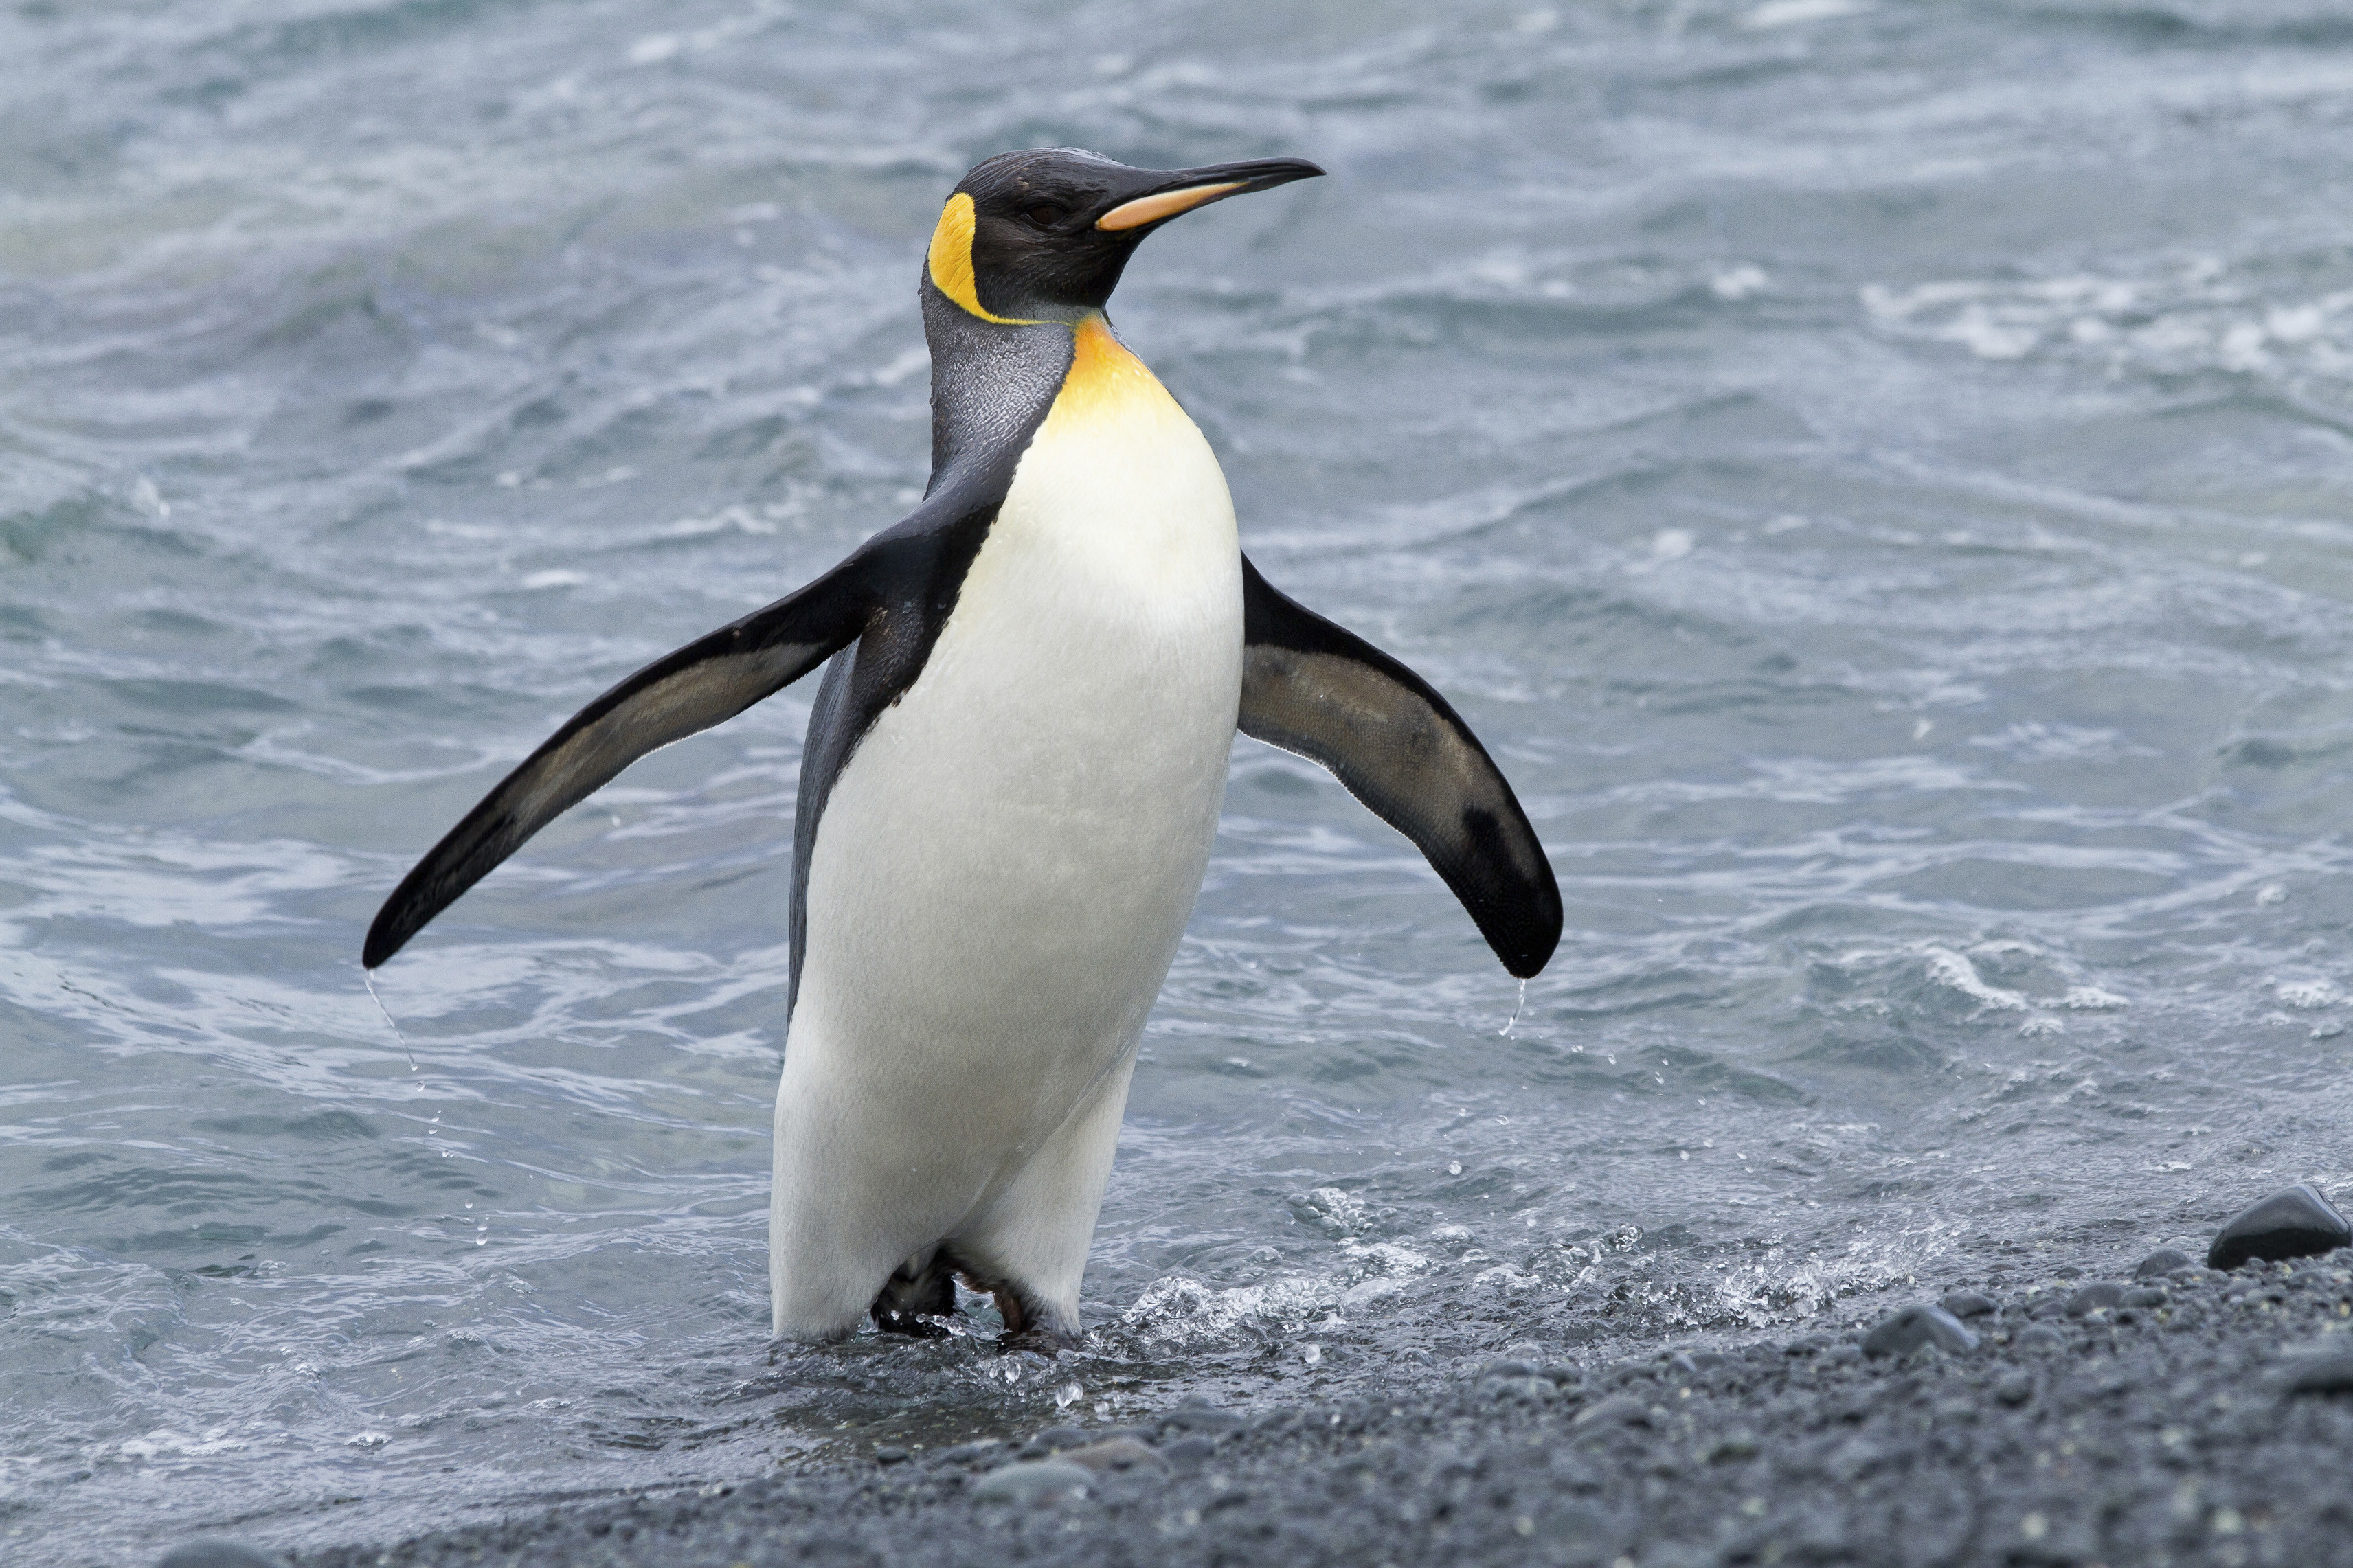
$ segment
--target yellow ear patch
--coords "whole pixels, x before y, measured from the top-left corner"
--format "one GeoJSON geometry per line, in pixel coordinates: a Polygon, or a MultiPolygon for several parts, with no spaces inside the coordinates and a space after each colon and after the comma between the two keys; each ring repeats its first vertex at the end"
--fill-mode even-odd
{"type": "Polygon", "coordinates": [[[927,265],[931,279],[942,293],[973,316],[997,324],[1037,324],[1028,320],[1000,317],[987,310],[978,300],[971,252],[976,220],[974,203],[969,194],[959,192],[948,198],[930,244],[927,265]]]}

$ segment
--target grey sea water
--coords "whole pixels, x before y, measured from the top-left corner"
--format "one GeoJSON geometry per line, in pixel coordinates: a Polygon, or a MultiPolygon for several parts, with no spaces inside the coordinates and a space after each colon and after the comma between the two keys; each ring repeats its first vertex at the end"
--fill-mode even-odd
{"type": "Polygon", "coordinates": [[[2353,1180],[2353,24],[2327,4],[1794,0],[1577,5],[505,4],[448,0],[26,3],[0,15],[0,1554],[12,1563],[137,1563],[200,1529],[291,1546],[375,1539],[555,1499],[730,1479],[834,1441],[911,1439],[1373,1384],[1526,1336],[1563,1354],[1827,1321],[1893,1286],[2119,1256],[2294,1179],[2353,1180]],[[1150,1032],[1086,1288],[1094,1346],[1053,1364],[964,1342],[772,1352],[765,1336],[767,1122],[780,1042],[799,689],[643,763],[536,841],[382,973],[406,1050],[361,988],[361,931],[412,858],[574,707],[649,658],[793,587],[907,509],[925,478],[927,374],[913,288],[937,205],[970,162],[1030,143],[1076,143],[1148,165],[1300,153],[1332,177],[1187,218],[1141,252],[1113,313],[1224,457],[1252,555],[1280,586],[1397,652],[1449,692],[1511,773],[1562,878],[1568,931],[1524,1005],[1418,857],[1309,765],[1240,742],[1211,877],[1150,1032]]]}

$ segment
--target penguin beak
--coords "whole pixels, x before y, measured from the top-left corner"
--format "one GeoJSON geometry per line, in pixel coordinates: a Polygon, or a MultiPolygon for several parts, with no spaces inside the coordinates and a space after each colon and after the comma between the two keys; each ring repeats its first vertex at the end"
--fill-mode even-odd
{"type": "Polygon", "coordinates": [[[1095,221],[1096,229],[1113,232],[1132,230],[1156,224],[1228,196],[1264,190],[1297,180],[1324,175],[1324,170],[1304,160],[1285,158],[1232,163],[1176,172],[1162,176],[1145,191],[1116,205],[1095,221]]]}

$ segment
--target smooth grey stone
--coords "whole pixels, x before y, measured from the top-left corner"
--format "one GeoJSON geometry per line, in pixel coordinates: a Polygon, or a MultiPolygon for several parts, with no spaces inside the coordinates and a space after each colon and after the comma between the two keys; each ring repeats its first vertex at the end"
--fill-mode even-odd
{"type": "Polygon", "coordinates": [[[1632,1426],[1648,1426],[1651,1420],[1648,1404],[1639,1396],[1620,1394],[1598,1402],[1578,1412],[1571,1423],[1574,1427],[1590,1427],[1614,1424],[1632,1426]]]}
{"type": "Polygon", "coordinates": [[[1831,1347],[1821,1354],[1822,1363],[1829,1365],[1844,1365],[1855,1363],[1862,1359],[1863,1352],[1855,1344],[1842,1343],[1831,1347]]]}
{"type": "Polygon", "coordinates": [[[1939,1301],[1940,1308],[1957,1320],[1993,1314],[1997,1310],[1997,1304],[1989,1298],[1978,1292],[1963,1290],[1949,1293],[1939,1301]]]}
{"type": "Polygon", "coordinates": [[[1240,1413],[1204,1406],[1188,1406],[1168,1413],[1163,1421],[1191,1432],[1217,1434],[1237,1430],[1248,1425],[1247,1417],[1240,1413]]]}
{"type": "Polygon", "coordinates": [[[2194,1267],[2194,1260],[2179,1249],[2168,1247],[2159,1248],[2150,1253],[2140,1261],[2134,1271],[2134,1279],[2138,1281],[2163,1277],[2183,1268],[2194,1267]]]}
{"type": "Polygon", "coordinates": [[[2056,1296],[2049,1296],[2036,1301],[2028,1309],[2028,1315],[2031,1319],[2041,1321],[2063,1315],[2066,1310],[2066,1300],[2056,1296]]]}
{"type": "Polygon", "coordinates": [[[1718,1352],[1701,1351],[1689,1353],[1689,1359],[1699,1372],[1709,1372],[1718,1370],[1732,1364],[1732,1357],[1718,1352]]]}
{"type": "Polygon", "coordinates": [[[1482,1381],[1481,1389],[1493,1399],[1517,1399],[1533,1404],[1549,1403],[1559,1396],[1556,1385],[1548,1379],[1531,1374],[1513,1377],[1492,1377],[1482,1381]]]}
{"type": "Polygon", "coordinates": [[[2042,1322],[2030,1325],[2016,1335],[2012,1342],[2013,1347],[2021,1351],[2039,1351],[2063,1348],[2066,1338],[2057,1330],[2042,1322]]]}
{"type": "Polygon", "coordinates": [[[1558,1385],[1582,1383],[1583,1377],[1582,1370],[1573,1363],[1551,1363],[1539,1368],[1537,1374],[1546,1377],[1558,1385]]]}
{"type": "Polygon", "coordinates": [[[1059,1461],[1078,1465],[1096,1473],[1141,1469],[1167,1473],[1172,1468],[1167,1459],[1152,1447],[1132,1436],[1120,1436],[1058,1455],[1059,1461]]]}
{"type": "Polygon", "coordinates": [[[2168,1327],[2176,1331],[2189,1331],[2203,1326],[2204,1313],[2197,1306],[2186,1304],[2175,1309],[2170,1315],[2168,1327]]]}
{"type": "Polygon", "coordinates": [[[2291,1394],[2353,1394],[2353,1351],[2300,1356],[2291,1362],[2286,1385],[2291,1394]]]}
{"type": "Polygon", "coordinates": [[[1208,1434],[1197,1433],[1176,1439],[1158,1451],[1173,1466],[1180,1469],[1191,1469],[1207,1461],[1215,1452],[1216,1439],[1208,1434]]]}
{"type": "Polygon", "coordinates": [[[891,1466],[905,1462],[911,1456],[906,1448],[893,1447],[883,1447],[874,1449],[873,1457],[879,1465],[891,1466]]]}
{"type": "Polygon", "coordinates": [[[2297,1184],[2262,1200],[2235,1216],[2216,1237],[2206,1259],[2210,1268],[2232,1269],[2256,1259],[2277,1260],[2319,1255],[2353,1244],[2353,1226],[2309,1184],[2297,1184]]]}
{"type": "Polygon", "coordinates": [[[972,1490],[976,1501],[1024,1504],[1073,1495],[1083,1495],[1094,1480],[1092,1470],[1059,1458],[1013,1463],[984,1476],[972,1490]]]}
{"type": "Polygon", "coordinates": [[[2145,1286],[2127,1289],[2123,1294],[2121,1304],[2125,1308],[2138,1309],[2158,1308],[2167,1305],[2169,1300],[2168,1292],[2164,1288],[2145,1286]]]}
{"type": "Polygon", "coordinates": [[[1964,1354],[1977,1350],[1979,1338],[1949,1313],[1936,1306],[1915,1305],[1899,1310],[1873,1328],[1862,1342],[1861,1352],[1873,1356],[1902,1355],[1927,1345],[1948,1353],[1964,1354]]]}
{"type": "Polygon", "coordinates": [[[1534,1375],[1535,1368],[1526,1361],[1513,1357],[1498,1357],[1488,1361],[1480,1367],[1479,1374],[1480,1378],[1495,1377],[1515,1378],[1534,1375]]]}
{"type": "Polygon", "coordinates": [[[171,1550],[160,1562],[157,1568],[284,1568],[284,1560],[278,1555],[239,1542],[218,1539],[206,1539],[189,1542],[171,1550]]]}
{"type": "Polygon", "coordinates": [[[2033,1385],[2030,1378],[2017,1373],[2003,1379],[1995,1388],[1995,1397],[2004,1405],[2014,1407],[2024,1404],[2032,1398],[2033,1385]]]}
{"type": "Polygon", "coordinates": [[[968,1442],[943,1450],[934,1457],[935,1462],[949,1464],[967,1464],[975,1461],[996,1457],[1005,1446],[1000,1439],[986,1438],[968,1442]]]}
{"type": "Polygon", "coordinates": [[[2115,1308],[2121,1305],[2125,1291],[2120,1284],[2103,1281],[2085,1286],[2074,1292],[2068,1300],[2065,1310],[2068,1316],[2081,1318],[2095,1311],[2115,1308]]]}
{"type": "Polygon", "coordinates": [[[1092,1440],[1092,1435],[1080,1429],[1064,1426],[1040,1430],[1031,1440],[1032,1444],[1052,1450],[1074,1448],[1085,1446],[1092,1440]]]}
{"type": "Polygon", "coordinates": [[[2052,1270],[2054,1277],[2063,1279],[2071,1279],[2080,1278],[2084,1271],[2080,1266],[2071,1264],[2059,1266],[2052,1270]]]}

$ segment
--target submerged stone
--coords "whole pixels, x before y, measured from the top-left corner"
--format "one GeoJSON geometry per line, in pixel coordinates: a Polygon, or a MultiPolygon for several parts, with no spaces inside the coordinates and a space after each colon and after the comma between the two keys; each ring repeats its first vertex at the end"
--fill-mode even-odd
{"type": "Polygon", "coordinates": [[[1093,1480],[1093,1472],[1084,1467],[1059,1458],[1015,1463],[987,1474],[973,1488],[974,1500],[985,1503],[1025,1504],[1085,1493],[1093,1480]]]}
{"type": "Polygon", "coordinates": [[[2133,1277],[2137,1282],[2162,1278],[2177,1269],[2193,1266],[2194,1260],[2178,1248],[2168,1247],[2157,1249],[2147,1256],[2137,1266],[2133,1277]]]}
{"type": "Polygon", "coordinates": [[[2271,1195],[2236,1215],[2216,1237],[2206,1261],[2211,1268],[2230,1269],[2254,1259],[2275,1260],[2315,1256],[2353,1244],[2353,1226],[2309,1184],[2297,1184],[2271,1195]]]}
{"type": "Polygon", "coordinates": [[[1898,1356],[1929,1345],[1947,1353],[1961,1354],[1975,1351],[1979,1338],[1950,1313],[1936,1306],[1915,1305],[1899,1310],[1873,1328],[1861,1343],[1862,1353],[1873,1356],[1898,1356]]]}

